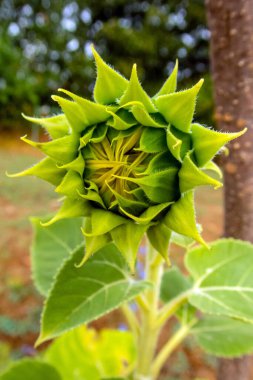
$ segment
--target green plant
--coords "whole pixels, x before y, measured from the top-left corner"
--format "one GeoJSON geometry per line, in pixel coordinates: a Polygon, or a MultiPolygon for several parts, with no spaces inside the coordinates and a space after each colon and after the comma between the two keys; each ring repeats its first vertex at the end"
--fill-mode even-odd
{"type": "MultiPolygon", "coordinates": [[[[217,188],[222,184],[205,172],[209,170],[221,176],[220,170],[211,159],[228,142],[246,131],[230,134],[217,132],[192,122],[196,100],[202,81],[188,90],[176,92],[177,65],[160,91],[151,99],[139,84],[135,65],[129,82],[104,62],[94,49],[97,68],[97,79],[94,90],[94,103],[62,89],[73,101],[57,96],[52,97],[62,106],[63,114],[44,119],[28,118],[46,128],[53,140],[45,143],[36,143],[23,138],[25,142],[42,150],[47,156],[38,164],[14,176],[35,175],[55,185],[56,192],[64,196],[61,208],[53,218],[43,220],[33,219],[35,235],[32,251],[33,274],[36,286],[46,298],[42,315],[41,330],[37,345],[92,321],[116,308],[120,307],[132,331],[136,349],[136,358],[129,374],[111,374],[134,380],[153,380],[158,378],[161,369],[170,355],[188,335],[193,335],[206,351],[221,356],[238,356],[253,350],[253,339],[247,339],[252,333],[253,310],[251,306],[253,293],[252,264],[253,247],[248,243],[231,239],[223,239],[207,246],[201,236],[199,227],[196,223],[193,192],[197,186],[210,184],[217,188]],[[171,242],[183,245],[188,250],[185,257],[186,277],[175,265],[165,270],[165,262],[170,265],[168,250],[171,242]],[[167,320],[176,316],[179,326],[161,349],[157,351],[158,338],[167,320]],[[137,253],[144,236],[147,249],[145,257],[140,258],[137,253]],[[135,268],[137,260],[145,265],[141,277],[135,268]],[[134,312],[130,305],[134,299],[139,313],[134,312]],[[193,247],[195,240],[203,246],[193,247]]],[[[103,375],[91,375],[97,380],[103,375]]],[[[65,379],[58,370],[58,378],[65,379]]]]}

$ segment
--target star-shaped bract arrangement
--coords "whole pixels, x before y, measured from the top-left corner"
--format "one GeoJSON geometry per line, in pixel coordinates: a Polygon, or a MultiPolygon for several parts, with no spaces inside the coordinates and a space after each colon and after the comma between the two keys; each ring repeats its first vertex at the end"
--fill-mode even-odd
{"type": "Polygon", "coordinates": [[[30,141],[24,136],[22,140],[42,151],[47,156],[35,166],[13,176],[34,175],[56,186],[55,191],[65,198],[58,212],[45,226],[64,218],[85,217],[83,232],[86,239],[86,251],[82,264],[93,254],[112,240],[125,257],[133,272],[138,248],[145,232],[155,249],[167,260],[169,242],[172,231],[188,236],[205,245],[195,221],[194,196],[194,188],[203,185],[211,185],[217,188],[223,184],[206,173],[214,170],[221,177],[220,170],[212,160],[218,151],[228,142],[243,134],[246,130],[236,133],[221,133],[192,122],[197,96],[204,80],[201,80],[190,89],[176,92],[178,64],[176,64],[172,73],[158,93],[151,99],[142,87],[138,79],[136,65],[133,66],[131,76],[129,81],[104,62],[97,52],[93,49],[97,70],[97,77],[94,89],[94,102],[80,97],[68,91],[59,89],[72,100],[57,96],[52,97],[60,106],[64,113],[52,117],[39,119],[25,116],[28,120],[39,124],[47,130],[52,140],[44,143],[30,141]]]}

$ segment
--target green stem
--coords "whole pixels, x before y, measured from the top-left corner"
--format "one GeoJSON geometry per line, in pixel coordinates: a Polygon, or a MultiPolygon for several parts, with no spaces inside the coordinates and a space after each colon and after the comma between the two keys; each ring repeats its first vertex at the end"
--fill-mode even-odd
{"type": "Polygon", "coordinates": [[[140,328],[138,320],[135,314],[126,303],[121,306],[121,310],[128,324],[128,325],[134,334],[137,340],[137,336],[138,337],[140,332],[140,328]]]}
{"type": "Polygon", "coordinates": [[[161,280],[163,272],[163,260],[161,256],[153,250],[153,249],[150,245],[146,261],[146,280],[152,283],[153,287],[146,291],[146,304],[148,305],[148,309],[142,310],[141,317],[140,334],[138,342],[138,347],[136,371],[134,375],[134,380],[152,380],[154,379],[151,374],[152,364],[156,350],[160,327],[157,326],[157,321],[159,304],[160,288],[161,280]]]}
{"type": "Polygon", "coordinates": [[[181,294],[163,307],[160,311],[159,314],[157,321],[158,326],[162,326],[170,317],[174,315],[177,310],[186,302],[188,297],[189,297],[190,291],[187,291],[181,294]]]}
{"type": "Polygon", "coordinates": [[[196,321],[194,318],[190,323],[181,326],[179,330],[171,337],[161,350],[154,361],[152,366],[152,370],[151,372],[153,377],[150,378],[155,379],[156,379],[160,372],[163,366],[171,354],[177,347],[186,337],[189,333],[191,329],[192,325],[196,323],[196,321]]]}

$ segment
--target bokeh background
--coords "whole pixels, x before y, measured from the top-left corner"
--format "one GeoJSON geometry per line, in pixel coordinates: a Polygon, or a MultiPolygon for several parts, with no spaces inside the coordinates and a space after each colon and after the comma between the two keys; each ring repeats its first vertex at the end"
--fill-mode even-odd
{"type": "MultiPolygon", "coordinates": [[[[1,138],[0,157],[0,272],[0,369],[4,367],[11,358],[35,354],[33,343],[39,327],[39,317],[42,301],[33,286],[30,276],[29,247],[31,243],[31,227],[28,219],[29,215],[42,215],[57,208],[57,199],[50,186],[32,178],[10,180],[4,175],[5,171],[16,172],[36,162],[39,154],[19,141],[18,137],[25,133],[30,137],[42,140],[46,138],[37,128],[28,124],[21,116],[21,111],[29,115],[44,116],[60,112],[50,97],[60,86],[85,97],[91,97],[95,78],[95,68],[91,53],[92,42],[104,59],[129,78],[132,63],[137,63],[139,76],[144,87],[150,94],[154,94],[170,73],[177,57],[179,61],[179,88],[184,90],[202,77],[206,80],[198,99],[198,103],[195,118],[207,125],[214,125],[212,86],[209,63],[209,42],[210,34],[206,23],[204,1],[200,0],[135,1],[127,0],[84,0],[80,1],[60,0],[32,0],[28,2],[20,0],[1,0],[0,5],[0,134],[1,138]]],[[[174,355],[170,364],[163,374],[163,380],[215,379],[216,359],[203,355],[191,341],[187,341],[182,350],[174,355]]],[[[217,239],[222,229],[222,192],[204,189],[197,194],[199,221],[206,225],[204,235],[207,240],[217,239]]],[[[98,327],[110,324],[117,327],[119,319],[115,314],[101,321],[98,327]]],[[[182,258],[182,252],[178,251],[175,260],[182,258]]]]}

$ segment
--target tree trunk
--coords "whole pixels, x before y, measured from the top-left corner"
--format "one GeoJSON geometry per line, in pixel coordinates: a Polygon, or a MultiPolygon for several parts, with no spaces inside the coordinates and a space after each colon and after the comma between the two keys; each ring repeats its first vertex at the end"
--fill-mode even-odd
{"type": "MultiPolygon", "coordinates": [[[[237,131],[247,126],[248,130],[246,134],[233,142],[229,146],[230,152],[228,157],[224,159],[223,165],[224,173],[225,195],[224,201],[225,207],[225,228],[224,235],[247,240],[253,242],[253,0],[206,0],[208,22],[211,33],[211,57],[213,78],[215,91],[216,117],[219,129],[223,131],[237,131]]],[[[251,363],[249,356],[241,359],[231,360],[220,359],[218,380],[248,380],[253,379],[250,375],[251,363]]]]}

